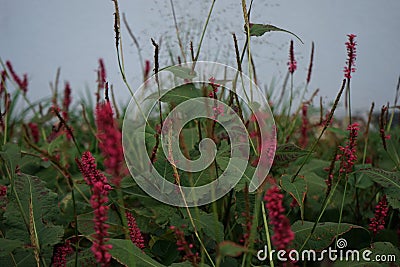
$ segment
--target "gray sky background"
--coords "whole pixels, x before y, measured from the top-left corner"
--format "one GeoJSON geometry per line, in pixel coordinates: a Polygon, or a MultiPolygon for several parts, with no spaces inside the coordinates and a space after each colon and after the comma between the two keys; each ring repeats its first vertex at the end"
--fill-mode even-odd
{"type": "MultiPolygon", "coordinates": [[[[310,93],[318,87],[327,104],[334,98],[340,86],[346,59],[346,34],[353,33],[357,35],[357,71],[353,74],[352,89],[353,108],[367,110],[373,100],[379,108],[388,101],[393,102],[398,77],[400,73],[399,53],[400,1],[396,0],[375,1],[369,0],[339,0],[335,1],[321,0],[294,1],[284,0],[274,2],[255,0],[252,18],[252,23],[270,23],[294,32],[303,39],[304,45],[295,40],[295,48],[298,70],[295,74],[295,86],[300,88],[304,85],[311,47],[311,41],[315,42],[315,56],[313,76],[309,89],[310,93]]],[[[113,84],[119,99],[126,102],[129,97],[128,91],[123,84],[119,74],[114,44],[113,17],[113,5],[112,1],[87,0],[83,1],[39,0],[30,1],[14,0],[0,0],[0,56],[3,61],[10,60],[18,74],[29,73],[29,98],[38,99],[50,95],[49,82],[54,79],[57,67],[61,67],[61,81],[70,81],[76,101],[87,86],[93,93],[96,89],[96,72],[99,57],[105,60],[109,83],[113,84]]],[[[152,60],[153,49],[149,38],[162,39],[162,67],[170,64],[167,54],[169,46],[178,56],[177,44],[171,11],[170,2],[165,0],[125,1],[120,0],[120,11],[125,13],[134,33],[138,37],[144,58],[152,60]]],[[[235,66],[231,33],[237,33],[241,48],[245,40],[240,0],[217,0],[201,55],[199,60],[213,60],[235,66]]],[[[288,48],[291,36],[283,33],[271,33],[262,37],[253,39],[252,48],[261,85],[270,84],[273,79],[279,89],[287,70],[288,48]]],[[[190,38],[197,44],[211,1],[173,0],[182,34],[187,49],[190,38]]],[[[122,34],[127,75],[133,88],[140,87],[142,75],[136,49],[123,27],[122,34]]]]}

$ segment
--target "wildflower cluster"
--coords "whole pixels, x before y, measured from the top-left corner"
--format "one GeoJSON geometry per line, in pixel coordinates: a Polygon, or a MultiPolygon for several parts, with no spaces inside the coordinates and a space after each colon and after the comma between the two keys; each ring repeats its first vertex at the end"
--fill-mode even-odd
{"type": "Polygon", "coordinates": [[[7,60],[6,65],[10,72],[11,76],[15,82],[18,86],[21,91],[22,91],[24,95],[27,93],[28,87],[28,78],[27,74],[24,74],[22,79],[18,76],[14,70],[12,65],[10,61],[8,61],[7,60]]]}
{"type": "Polygon", "coordinates": [[[124,160],[122,144],[122,133],[118,127],[117,122],[113,117],[113,113],[110,102],[107,101],[103,103],[99,103],[96,109],[96,122],[98,131],[97,136],[100,141],[99,143],[99,147],[102,152],[104,159],[104,165],[106,168],[106,172],[112,175],[112,183],[119,187],[121,181],[126,172],[126,169],[124,164],[124,160]]]}
{"type": "Polygon", "coordinates": [[[352,34],[348,34],[348,41],[345,43],[347,51],[347,59],[346,64],[348,65],[344,67],[344,74],[345,78],[350,79],[351,77],[351,73],[355,72],[356,68],[355,70],[356,51],[356,44],[357,44],[355,40],[356,35],[352,34]]]}
{"type": "Polygon", "coordinates": [[[141,249],[144,249],[145,245],[144,244],[144,239],[140,230],[138,226],[137,225],[136,220],[130,212],[126,211],[125,214],[127,219],[130,237],[131,240],[134,245],[141,249]]]}
{"type": "MultiPolygon", "coordinates": [[[[178,251],[182,251],[186,254],[185,255],[182,260],[186,260],[190,261],[195,267],[199,263],[200,259],[198,252],[194,253],[193,254],[192,248],[193,250],[194,246],[192,243],[188,243],[185,238],[185,236],[183,230],[179,229],[180,228],[174,226],[170,226],[170,229],[174,231],[177,240],[176,244],[178,247],[178,251]]],[[[186,226],[182,225],[181,227],[182,229],[186,226]]]]}
{"type": "Polygon", "coordinates": [[[107,179],[97,168],[95,161],[95,159],[90,152],[84,152],[81,159],[77,161],[78,166],[87,184],[91,187],[92,195],[90,201],[92,207],[94,211],[94,225],[95,233],[92,247],[91,249],[98,263],[99,263],[103,266],[107,266],[110,262],[111,256],[108,251],[113,247],[106,243],[109,235],[107,231],[109,227],[106,223],[107,219],[107,215],[109,207],[105,205],[108,201],[108,194],[112,187],[107,183],[107,179]]]}
{"type": "Polygon", "coordinates": [[[98,79],[98,86],[102,89],[106,88],[105,87],[106,79],[106,72],[104,63],[103,59],[99,59],[98,79]]]}
{"type": "Polygon", "coordinates": [[[218,87],[219,89],[220,85],[215,83],[215,78],[213,77],[212,76],[209,80],[210,84],[212,88],[212,90],[208,95],[208,97],[212,98],[216,98],[216,94],[218,91],[218,87]]]}
{"type": "Polygon", "coordinates": [[[68,239],[64,244],[57,247],[53,255],[53,266],[56,267],[66,267],[67,265],[67,256],[72,253],[73,253],[73,249],[68,239]]]}
{"type": "Polygon", "coordinates": [[[357,123],[353,123],[346,128],[349,132],[349,139],[347,142],[346,146],[339,146],[339,151],[340,149],[341,153],[337,155],[336,160],[341,160],[340,174],[341,173],[348,173],[352,171],[353,166],[357,160],[357,139],[359,128],[359,124],[357,123]]]}
{"type": "Polygon", "coordinates": [[[7,74],[5,70],[3,70],[2,72],[1,70],[0,81],[0,95],[4,92],[6,88],[5,85],[7,74]]]}
{"type": "Polygon", "coordinates": [[[374,217],[370,219],[369,229],[373,232],[374,236],[379,232],[384,229],[385,225],[385,219],[388,213],[389,208],[387,202],[386,195],[384,195],[376,206],[375,209],[375,213],[374,217]]]}
{"type": "Polygon", "coordinates": [[[69,107],[72,101],[71,98],[71,90],[70,85],[68,82],[65,84],[64,93],[63,106],[62,115],[65,121],[68,121],[69,117],[68,116],[69,107]]]}
{"type": "Polygon", "coordinates": [[[39,142],[39,132],[38,125],[35,123],[31,122],[29,123],[28,124],[28,128],[29,126],[31,136],[34,142],[37,143],[39,142]]]}
{"type": "Polygon", "coordinates": [[[277,250],[287,250],[294,238],[294,234],[290,227],[290,222],[288,218],[284,215],[285,211],[283,204],[283,194],[280,193],[280,189],[276,186],[272,186],[266,193],[264,199],[268,212],[270,223],[273,227],[274,233],[272,237],[272,242],[277,250]]]}

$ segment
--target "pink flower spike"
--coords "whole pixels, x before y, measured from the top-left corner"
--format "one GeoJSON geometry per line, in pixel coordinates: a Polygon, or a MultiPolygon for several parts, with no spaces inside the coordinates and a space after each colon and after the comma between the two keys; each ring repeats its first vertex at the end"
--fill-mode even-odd
{"type": "Polygon", "coordinates": [[[106,101],[105,103],[101,103],[97,105],[96,112],[97,136],[100,141],[99,143],[99,147],[101,151],[104,158],[104,164],[107,173],[113,176],[112,183],[119,187],[121,181],[123,177],[127,171],[126,167],[124,163],[124,158],[122,144],[122,135],[121,131],[118,127],[116,119],[114,119],[112,110],[110,102],[106,101]]]}
{"type": "Polygon", "coordinates": [[[357,123],[353,123],[347,127],[347,131],[348,130],[350,135],[348,140],[346,146],[339,146],[339,151],[340,149],[341,153],[337,155],[336,160],[340,160],[341,158],[340,173],[349,173],[353,170],[353,166],[357,160],[357,140],[359,128],[359,124],[357,123]]]}
{"type": "Polygon", "coordinates": [[[93,241],[91,249],[98,263],[102,266],[108,266],[111,259],[111,255],[108,251],[113,247],[106,243],[108,240],[108,231],[109,226],[106,222],[108,217],[107,215],[109,208],[106,204],[108,201],[108,193],[113,188],[108,184],[107,179],[97,168],[95,161],[95,159],[89,151],[82,153],[81,160],[76,159],[79,168],[86,182],[91,188],[92,195],[90,199],[90,203],[94,212],[94,227],[95,233],[93,236],[93,241]]]}
{"type": "Polygon", "coordinates": [[[389,209],[386,197],[386,195],[384,195],[376,206],[375,209],[375,213],[374,217],[370,219],[369,230],[373,231],[374,236],[382,230],[384,229],[385,223],[385,219],[388,214],[389,209]]]}
{"type": "Polygon", "coordinates": [[[39,142],[39,132],[38,125],[35,123],[30,122],[29,124],[28,122],[28,127],[30,128],[30,132],[34,142],[37,143],[39,142]]]}
{"type": "Polygon", "coordinates": [[[63,245],[57,247],[54,253],[53,258],[53,266],[56,267],[66,267],[67,265],[67,256],[72,253],[73,253],[73,249],[68,239],[63,245]]]}
{"type": "Polygon", "coordinates": [[[294,234],[290,227],[290,223],[289,219],[285,215],[285,210],[283,206],[283,194],[280,193],[280,189],[276,186],[272,186],[266,193],[264,200],[266,203],[266,207],[268,211],[269,220],[273,228],[274,233],[272,237],[272,242],[277,250],[284,250],[288,251],[289,246],[294,239],[294,234]]]}
{"type": "Polygon", "coordinates": [[[128,222],[129,232],[132,243],[138,247],[138,248],[143,249],[145,248],[144,241],[144,239],[140,230],[136,222],[136,220],[130,212],[126,211],[125,214],[128,222]]]}
{"type": "Polygon", "coordinates": [[[24,74],[22,79],[16,74],[10,61],[7,61],[6,64],[7,68],[8,68],[13,79],[17,84],[20,90],[23,91],[24,96],[27,92],[28,83],[28,79],[27,74],[24,74]]]}
{"type": "Polygon", "coordinates": [[[2,72],[1,70],[0,81],[0,97],[1,95],[5,90],[6,88],[5,86],[7,74],[5,70],[3,70],[2,72]]]}
{"type": "Polygon", "coordinates": [[[356,54],[356,46],[357,44],[355,40],[356,35],[352,34],[348,34],[347,37],[348,37],[348,41],[345,43],[347,51],[347,58],[346,65],[344,68],[344,77],[348,79],[351,79],[351,73],[354,73],[356,70],[354,66],[355,66],[356,54]]]}
{"type": "Polygon", "coordinates": [[[100,58],[99,61],[99,71],[98,69],[99,75],[99,86],[100,88],[104,88],[105,87],[106,79],[106,72],[104,63],[103,59],[100,58]]]}
{"type": "Polygon", "coordinates": [[[63,108],[62,115],[64,120],[67,121],[68,121],[69,116],[68,118],[69,107],[72,101],[71,98],[71,91],[70,84],[67,82],[66,82],[64,91],[63,108]]]}

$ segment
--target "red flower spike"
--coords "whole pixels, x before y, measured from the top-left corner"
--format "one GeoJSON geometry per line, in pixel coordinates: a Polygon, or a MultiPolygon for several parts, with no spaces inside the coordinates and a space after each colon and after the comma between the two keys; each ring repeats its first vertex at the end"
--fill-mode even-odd
{"type": "Polygon", "coordinates": [[[151,65],[149,60],[147,60],[145,61],[144,74],[144,81],[148,79],[151,69],[151,65]]]}
{"type": "Polygon", "coordinates": [[[7,186],[0,185],[0,197],[2,197],[6,196],[7,192],[7,186]]]}
{"type": "Polygon", "coordinates": [[[0,81],[0,96],[5,90],[5,83],[7,75],[6,71],[4,69],[2,72],[1,70],[0,81]]]}
{"type": "Polygon", "coordinates": [[[285,211],[283,204],[283,194],[280,193],[280,189],[276,186],[269,188],[264,198],[268,212],[270,223],[273,227],[274,233],[272,237],[272,242],[277,250],[288,250],[291,243],[294,239],[294,234],[290,227],[290,222],[288,218],[284,215],[285,211]]]}
{"type": "Polygon", "coordinates": [[[297,68],[297,62],[294,57],[294,49],[293,40],[291,40],[290,45],[289,58],[289,62],[287,63],[289,72],[292,74],[294,73],[294,72],[297,68]]]}
{"type": "Polygon", "coordinates": [[[356,35],[352,34],[348,34],[348,41],[345,43],[347,51],[347,58],[346,65],[344,68],[344,77],[348,79],[351,79],[351,73],[354,73],[356,69],[354,68],[355,64],[356,56],[356,46],[357,44],[355,40],[356,35]]]}
{"type": "Polygon", "coordinates": [[[53,266],[56,267],[66,267],[67,265],[67,256],[72,253],[73,253],[73,249],[68,239],[65,244],[62,245],[57,247],[54,253],[53,258],[53,266]]]}
{"type": "Polygon", "coordinates": [[[386,195],[384,195],[376,206],[375,209],[375,213],[374,217],[370,219],[369,230],[373,231],[374,236],[382,230],[384,229],[385,225],[385,218],[387,217],[389,209],[386,197],[386,195]]]}
{"type": "Polygon", "coordinates": [[[340,149],[341,153],[337,155],[336,160],[341,160],[340,173],[348,173],[352,171],[353,166],[357,160],[357,138],[359,129],[359,125],[358,123],[354,123],[350,125],[349,125],[347,129],[349,131],[350,135],[349,139],[346,145],[347,146],[339,146],[339,151],[340,149]]]}
{"type": "Polygon", "coordinates": [[[37,143],[39,142],[39,132],[38,125],[35,123],[30,122],[29,124],[28,122],[28,127],[30,128],[30,132],[33,140],[36,144],[37,143]]]}
{"type": "Polygon", "coordinates": [[[94,211],[94,229],[95,231],[93,243],[91,249],[98,263],[102,266],[108,266],[111,259],[111,255],[108,251],[113,247],[109,244],[106,244],[109,235],[107,231],[110,225],[106,224],[108,211],[109,207],[105,204],[108,202],[108,194],[112,187],[107,182],[107,178],[97,168],[94,157],[88,151],[83,153],[81,160],[76,160],[79,168],[86,182],[91,188],[92,195],[90,199],[90,203],[94,211]]]}
{"type": "Polygon", "coordinates": [[[128,222],[129,232],[132,243],[141,249],[144,249],[145,245],[144,244],[144,239],[138,226],[137,225],[136,220],[131,213],[127,211],[125,214],[128,222]]]}
{"type": "MultiPolygon", "coordinates": [[[[173,226],[170,226],[170,229],[175,232],[175,236],[177,240],[176,244],[178,248],[176,250],[181,251],[185,253],[185,254],[182,260],[184,261],[187,260],[197,265],[200,261],[200,258],[198,252],[194,253],[193,253],[192,249],[195,248],[193,244],[187,242],[185,238],[184,232],[177,227],[173,226]]],[[[181,229],[185,228],[184,224],[183,226],[182,224],[181,229]]]]}
{"type": "Polygon", "coordinates": [[[71,98],[71,90],[70,85],[68,82],[65,84],[64,95],[63,104],[63,108],[62,115],[65,121],[68,121],[68,117],[69,107],[72,101],[71,98]]]}
{"type": "Polygon", "coordinates": [[[16,74],[10,61],[7,61],[6,64],[7,68],[8,68],[13,79],[17,84],[20,90],[23,91],[24,96],[27,92],[28,83],[28,79],[27,74],[24,74],[22,79],[16,74]]]}
{"type": "Polygon", "coordinates": [[[103,88],[105,87],[106,77],[106,72],[104,63],[103,59],[99,59],[99,87],[103,88]]]}
{"type": "Polygon", "coordinates": [[[127,170],[124,163],[124,159],[122,143],[122,133],[118,127],[117,122],[113,117],[113,113],[110,102],[108,100],[107,102],[98,104],[96,111],[96,122],[98,130],[97,136],[100,141],[99,143],[99,147],[102,152],[102,156],[104,157],[104,165],[106,168],[106,172],[113,176],[112,183],[119,187],[121,181],[127,170]]]}

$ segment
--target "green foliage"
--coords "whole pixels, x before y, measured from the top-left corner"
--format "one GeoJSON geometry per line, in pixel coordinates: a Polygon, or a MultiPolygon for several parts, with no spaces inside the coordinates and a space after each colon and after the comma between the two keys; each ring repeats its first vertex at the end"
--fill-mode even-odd
{"type": "Polygon", "coordinates": [[[297,38],[302,44],[304,42],[295,34],[287,30],[280,28],[277,27],[273,25],[267,24],[251,24],[250,27],[250,35],[253,36],[261,36],[268,32],[276,31],[281,32],[285,32],[290,34],[297,38]]]}
{"type": "Polygon", "coordinates": [[[400,208],[400,172],[391,172],[385,171],[381,169],[371,168],[362,169],[358,171],[369,176],[372,180],[380,185],[384,188],[384,192],[387,196],[388,201],[393,208],[398,209],[400,208]]]}
{"type": "MultiPolygon", "coordinates": [[[[4,214],[5,233],[5,237],[10,242],[11,239],[24,245],[7,252],[15,252],[13,258],[18,264],[28,264],[28,262],[35,262],[35,253],[37,253],[42,263],[50,262],[53,250],[53,246],[59,242],[64,234],[64,230],[62,226],[54,225],[53,223],[58,215],[57,200],[57,195],[46,188],[44,183],[37,177],[22,174],[15,176],[13,187],[14,187],[13,194],[10,194],[9,201],[4,214]],[[27,250],[25,244],[30,244],[27,250]]],[[[13,257],[9,253],[4,257],[8,258],[13,257]]],[[[11,245],[16,245],[16,242],[11,245]]]]}
{"type": "Polygon", "coordinates": [[[125,266],[133,267],[137,266],[160,267],[164,266],[151,258],[138,248],[129,240],[114,239],[110,239],[108,243],[112,245],[112,248],[110,252],[113,258],[120,263],[125,266]]]}
{"type": "Polygon", "coordinates": [[[345,223],[341,223],[341,224],[329,222],[317,224],[315,230],[309,238],[309,236],[314,226],[314,222],[304,221],[297,221],[290,227],[295,234],[294,247],[298,250],[303,249],[314,250],[319,251],[326,248],[334,242],[335,238],[355,228],[362,228],[362,227],[355,225],[345,223]]]}
{"type": "Polygon", "coordinates": [[[229,241],[222,241],[218,246],[218,251],[219,255],[224,256],[237,257],[248,251],[248,249],[233,242],[229,241]]]}
{"type": "MultiPolygon", "coordinates": [[[[262,212],[263,196],[270,186],[279,186],[282,201],[279,205],[282,215],[288,217],[295,238],[287,248],[301,250],[310,249],[319,251],[334,246],[339,237],[349,241],[349,248],[362,252],[368,249],[372,251],[371,257],[390,254],[396,256],[395,264],[400,265],[399,245],[395,234],[399,224],[400,192],[399,127],[393,124],[378,130],[370,124],[368,136],[359,134],[353,151],[358,159],[349,171],[343,172],[340,160],[332,160],[335,151],[342,152],[338,147],[348,143],[347,119],[334,118],[339,123],[328,126],[323,136],[318,137],[324,126],[322,115],[326,108],[312,106],[312,100],[305,102],[310,108],[308,117],[300,116],[301,105],[294,114],[289,114],[284,99],[277,104],[269,97],[275,93],[268,89],[267,98],[271,103],[279,141],[270,173],[265,177],[258,177],[256,173],[260,150],[264,149],[258,140],[257,123],[252,122],[252,108],[262,108],[252,99],[252,107],[224,88],[195,82],[196,78],[207,79],[212,77],[202,77],[190,68],[179,65],[165,68],[175,82],[183,78],[186,83],[169,90],[160,86],[160,91],[148,95],[146,100],[160,100],[162,108],[161,116],[164,120],[174,107],[186,101],[202,97],[214,98],[228,104],[235,114],[243,116],[243,124],[251,137],[252,144],[246,168],[235,187],[223,197],[210,204],[191,208],[172,207],[150,197],[135,181],[121,161],[123,177],[120,185],[113,184],[106,204],[109,208],[106,222],[111,246],[112,266],[161,266],[183,267],[196,266],[186,255],[189,251],[198,256],[198,266],[227,267],[265,266],[256,259],[257,249],[267,246],[277,249],[270,238],[276,234],[269,224],[275,214],[269,211],[262,212]],[[374,217],[375,206],[383,195],[387,195],[388,205],[387,217],[380,220],[385,229],[376,235],[369,229],[370,218],[374,217]],[[145,248],[141,250],[131,241],[130,228],[125,215],[126,210],[133,215],[144,239],[145,248]],[[249,193],[253,179],[264,180],[263,184],[254,192],[249,193]],[[390,140],[382,139],[382,130],[392,136],[390,140]],[[310,123],[313,116],[321,116],[321,122],[310,123]],[[179,236],[171,229],[180,229],[184,236],[179,236]],[[300,125],[309,119],[307,126],[300,125]]],[[[82,108],[69,108],[68,119],[56,116],[54,110],[44,111],[54,105],[65,111],[56,89],[51,101],[31,104],[18,88],[10,92],[10,99],[9,107],[4,92],[0,94],[0,266],[51,266],[55,250],[66,243],[71,244],[73,252],[66,255],[66,266],[97,265],[91,249],[95,234],[91,201],[92,190],[85,182],[74,159],[80,157],[82,151],[90,151],[97,160],[97,168],[112,181],[114,177],[106,171],[104,151],[99,150],[100,138],[96,123],[95,101],[90,97],[94,93],[89,88],[82,108]],[[33,122],[38,126],[38,140],[34,140],[29,124],[33,122]],[[29,107],[18,113],[19,101],[23,96],[29,107]],[[70,138],[66,125],[73,129],[74,140],[70,138]]],[[[192,160],[200,158],[200,142],[205,138],[213,139],[217,150],[216,157],[209,166],[198,172],[175,170],[162,149],[159,126],[161,122],[158,115],[150,118],[142,134],[146,145],[144,149],[152,157],[154,167],[167,181],[184,186],[201,186],[212,182],[225,172],[231,159],[231,142],[224,127],[210,119],[199,118],[186,124],[179,136],[179,145],[185,157],[192,160]]],[[[262,36],[269,32],[286,32],[301,40],[298,36],[287,30],[268,24],[251,24],[249,36],[262,36]]],[[[338,262],[333,266],[383,266],[375,262],[338,262]]],[[[115,125],[121,130],[124,106],[119,113],[118,105],[113,102],[115,125]]],[[[217,77],[216,83],[224,85],[233,81],[223,77],[217,77]]],[[[230,122],[232,116],[219,116],[220,122],[230,122]]],[[[7,69],[6,85],[14,85],[7,69]]],[[[312,262],[304,261],[298,265],[315,266],[312,262]]],[[[252,58],[247,58],[251,70],[254,66],[252,58]]],[[[254,91],[244,93],[253,99],[254,91]]],[[[124,82],[128,80],[121,65],[124,82]]],[[[238,166],[232,166],[234,172],[239,172],[238,166]]],[[[282,263],[273,258],[276,267],[282,263]]],[[[138,170],[131,170],[134,177],[138,170]]],[[[98,95],[102,90],[99,85],[98,95]]]]}

